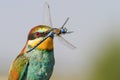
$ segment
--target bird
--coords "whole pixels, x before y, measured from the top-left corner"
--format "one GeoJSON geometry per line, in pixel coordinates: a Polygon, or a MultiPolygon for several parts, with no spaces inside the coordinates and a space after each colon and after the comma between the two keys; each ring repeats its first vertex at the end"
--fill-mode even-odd
{"type": "Polygon", "coordinates": [[[67,30],[64,26],[67,22],[69,20],[69,16],[66,20],[62,26],[63,27],[57,28],[52,28],[51,22],[50,9],[49,5],[46,2],[45,4],[45,8],[46,12],[44,13],[48,14],[44,17],[48,16],[47,21],[49,21],[50,25],[39,25],[35,26],[29,31],[28,35],[27,40],[24,47],[23,48],[19,53],[17,57],[15,58],[10,66],[8,77],[8,80],[49,80],[53,72],[55,62],[54,53],[54,41],[53,43],[54,36],[58,36],[67,44],[73,48],[75,48],[75,46],[74,46],[64,39],[61,35],[63,34],[72,33],[72,31],[67,31],[67,30]]]}
{"type": "Polygon", "coordinates": [[[11,65],[10,69],[9,74],[8,80],[49,80],[52,73],[53,72],[53,68],[55,63],[54,56],[53,41],[54,35],[52,34],[48,37],[39,45],[33,50],[32,51],[28,51],[30,50],[36,46],[39,42],[43,40],[44,37],[50,33],[51,28],[49,26],[43,25],[38,25],[31,29],[28,35],[28,37],[26,43],[24,47],[17,57],[16,58],[11,65]]]}

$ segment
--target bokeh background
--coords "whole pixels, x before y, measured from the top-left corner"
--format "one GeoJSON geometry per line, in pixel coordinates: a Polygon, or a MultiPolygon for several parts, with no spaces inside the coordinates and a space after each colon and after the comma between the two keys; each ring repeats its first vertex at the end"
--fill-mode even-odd
{"type": "MultiPolygon", "coordinates": [[[[77,47],[76,49],[72,49],[62,44],[56,37],[54,41],[55,53],[56,64],[55,65],[53,74],[50,80],[120,80],[120,75],[119,77],[120,71],[120,1],[118,0],[46,0],[50,5],[53,24],[53,27],[60,27],[68,16],[70,19],[66,26],[68,29],[74,31],[74,33],[72,34],[62,36],[77,47]]],[[[15,58],[23,47],[26,41],[27,35],[30,29],[34,26],[41,24],[43,19],[42,20],[43,7],[45,0],[12,0],[0,0],[0,49],[0,80],[7,80],[7,78],[9,67],[14,58],[15,58]]]]}

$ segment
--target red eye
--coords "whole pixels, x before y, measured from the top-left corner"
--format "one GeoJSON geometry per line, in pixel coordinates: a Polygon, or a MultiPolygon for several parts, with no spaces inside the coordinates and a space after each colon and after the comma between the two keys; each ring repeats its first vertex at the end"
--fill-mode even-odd
{"type": "Polygon", "coordinates": [[[39,31],[38,33],[37,31],[35,35],[37,36],[35,37],[37,37],[41,36],[40,35],[39,31]]]}

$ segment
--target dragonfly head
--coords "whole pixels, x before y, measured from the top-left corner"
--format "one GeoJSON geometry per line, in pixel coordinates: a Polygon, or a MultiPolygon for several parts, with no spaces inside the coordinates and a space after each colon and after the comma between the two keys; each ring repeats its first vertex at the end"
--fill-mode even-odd
{"type": "Polygon", "coordinates": [[[66,27],[64,27],[67,22],[68,22],[69,18],[70,17],[68,17],[60,29],[61,29],[61,34],[72,33],[74,31],[68,31],[66,27]]]}
{"type": "Polygon", "coordinates": [[[73,31],[68,31],[66,27],[65,27],[61,29],[61,34],[64,34],[73,33],[73,31]]]}

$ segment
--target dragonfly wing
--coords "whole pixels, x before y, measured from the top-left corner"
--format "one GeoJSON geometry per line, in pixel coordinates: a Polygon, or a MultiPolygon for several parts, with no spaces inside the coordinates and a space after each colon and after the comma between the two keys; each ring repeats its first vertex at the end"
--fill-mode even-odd
{"type": "Polygon", "coordinates": [[[61,36],[59,34],[58,39],[59,41],[60,39],[60,43],[61,42],[68,47],[72,49],[73,49],[77,48],[72,44],[66,40],[61,36]]]}
{"type": "MultiPolygon", "coordinates": [[[[43,10],[43,25],[47,25],[48,26],[53,27],[52,22],[50,10],[50,7],[48,3],[46,2],[45,2],[43,10]]],[[[70,43],[61,36],[57,37],[59,38],[60,42],[62,42],[69,47],[73,49],[76,48],[75,46],[70,43]]],[[[61,28],[63,28],[66,23],[69,19],[69,17],[68,17],[64,24],[63,24],[61,28]]]]}
{"type": "Polygon", "coordinates": [[[48,3],[46,2],[45,1],[43,8],[43,24],[48,26],[52,27],[52,22],[51,18],[50,7],[48,3]]]}

